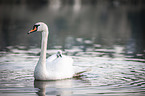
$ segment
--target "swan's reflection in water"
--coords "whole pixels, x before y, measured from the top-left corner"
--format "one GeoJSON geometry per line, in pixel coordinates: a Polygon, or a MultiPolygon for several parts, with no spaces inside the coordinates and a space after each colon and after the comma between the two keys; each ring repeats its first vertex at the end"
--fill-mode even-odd
{"type": "Polygon", "coordinates": [[[39,89],[38,92],[36,92],[38,95],[39,96],[54,95],[59,96],[63,95],[61,96],[66,95],[67,96],[72,94],[72,89],[71,91],[72,85],[72,81],[74,80],[70,79],[65,80],[53,81],[39,81],[35,80],[34,83],[34,87],[39,89]]]}

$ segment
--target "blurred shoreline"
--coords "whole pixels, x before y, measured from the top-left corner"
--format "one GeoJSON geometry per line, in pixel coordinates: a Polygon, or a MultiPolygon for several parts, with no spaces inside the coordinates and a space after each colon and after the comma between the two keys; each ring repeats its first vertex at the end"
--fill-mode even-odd
{"type": "Polygon", "coordinates": [[[20,45],[29,47],[30,46],[35,46],[40,47],[41,39],[40,32],[29,36],[26,34],[32,27],[36,22],[40,21],[44,22],[48,24],[50,33],[48,43],[48,48],[52,48],[57,45],[59,46],[63,46],[63,48],[71,48],[71,46],[75,46],[87,40],[89,40],[91,44],[99,44],[107,48],[113,48],[114,45],[124,46],[126,50],[126,53],[131,52],[136,54],[139,53],[145,53],[145,43],[144,45],[145,37],[145,31],[144,27],[145,23],[145,1],[143,0],[0,0],[0,39],[0,48],[2,50],[8,46],[13,46],[20,45]],[[77,41],[80,39],[81,41],[77,41]]]}

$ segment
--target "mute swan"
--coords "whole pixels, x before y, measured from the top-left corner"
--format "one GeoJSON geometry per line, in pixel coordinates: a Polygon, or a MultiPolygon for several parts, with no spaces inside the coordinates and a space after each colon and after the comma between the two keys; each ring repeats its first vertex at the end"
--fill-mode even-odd
{"type": "Polygon", "coordinates": [[[57,52],[57,54],[55,54],[46,59],[47,42],[49,31],[48,32],[48,27],[45,23],[41,22],[39,22],[34,25],[32,30],[28,32],[28,34],[39,31],[40,32],[42,32],[42,36],[41,51],[40,57],[38,62],[35,68],[34,73],[34,78],[37,80],[57,80],[61,79],[72,78],[74,75],[73,67],[72,63],[73,65],[73,60],[72,58],[68,56],[62,55],[62,52],[60,51],[57,52]]]}

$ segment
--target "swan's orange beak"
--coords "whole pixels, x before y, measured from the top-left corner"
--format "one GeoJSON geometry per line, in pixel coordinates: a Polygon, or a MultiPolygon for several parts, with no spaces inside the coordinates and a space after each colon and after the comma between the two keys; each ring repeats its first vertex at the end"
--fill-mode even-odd
{"type": "Polygon", "coordinates": [[[37,27],[35,25],[34,29],[31,30],[27,33],[29,34],[37,31],[37,27]]]}

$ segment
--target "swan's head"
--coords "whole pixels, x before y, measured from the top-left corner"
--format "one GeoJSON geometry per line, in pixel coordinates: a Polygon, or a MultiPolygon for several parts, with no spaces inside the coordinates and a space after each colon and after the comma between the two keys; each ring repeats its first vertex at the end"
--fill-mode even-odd
{"type": "Polygon", "coordinates": [[[62,51],[60,50],[59,49],[56,55],[58,59],[58,57],[62,57],[62,51]]]}
{"type": "Polygon", "coordinates": [[[28,32],[28,34],[39,31],[40,32],[44,32],[48,31],[48,28],[46,24],[42,22],[40,22],[36,23],[33,27],[33,29],[28,32]]]}

